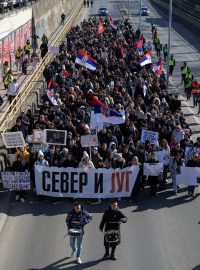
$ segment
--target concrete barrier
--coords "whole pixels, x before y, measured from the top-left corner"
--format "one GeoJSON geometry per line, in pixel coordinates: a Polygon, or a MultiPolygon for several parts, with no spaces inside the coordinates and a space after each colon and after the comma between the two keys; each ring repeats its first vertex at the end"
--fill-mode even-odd
{"type": "Polygon", "coordinates": [[[61,22],[61,15],[63,12],[66,16],[66,20],[67,20],[67,16],[70,12],[70,11],[74,6],[77,2],[78,1],[68,0],[53,0],[55,1],[49,0],[44,0],[39,2],[33,6],[33,32],[35,32],[40,38],[44,34],[45,34],[49,37],[56,30],[58,26],[61,22]]]}

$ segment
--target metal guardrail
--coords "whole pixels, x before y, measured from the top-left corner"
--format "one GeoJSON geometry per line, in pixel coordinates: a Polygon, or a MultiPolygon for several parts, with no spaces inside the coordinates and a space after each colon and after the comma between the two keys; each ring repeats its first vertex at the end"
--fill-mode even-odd
{"type": "MultiPolygon", "coordinates": [[[[173,7],[173,13],[177,14],[181,16],[186,20],[189,22],[196,23],[196,24],[200,24],[200,19],[196,18],[197,17],[192,16],[187,13],[183,11],[181,11],[175,7],[173,7]]],[[[153,0],[151,1],[156,2],[164,7],[168,9],[169,7],[169,5],[164,2],[160,0],[153,0]]]]}
{"type": "MultiPolygon", "coordinates": [[[[5,132],[15,123],[13,123],[19,115],[21,111],[25,110],[28,104],[28,99],[34,92],[34,90],[38,81],[40,81],[43,76],[43,71],[45,67],[54,57],[51,53],[47,53],[47,54],[44,58],[40,63],[38,67],[29,78],[22,87],[21,89],[12,102],[1,117],[0,120],[0,132],[5,132]]],[[[67,20],[66,24],[64,25],[62,30],[51,44],[52,46],[56,46],[60,44],[61,41],[65,38],[66,34],[70,29],[72,25],[80,11],[83,5],[83,0],[79,1],[77,1],[77,2],[71,11],[67,20]]]]}

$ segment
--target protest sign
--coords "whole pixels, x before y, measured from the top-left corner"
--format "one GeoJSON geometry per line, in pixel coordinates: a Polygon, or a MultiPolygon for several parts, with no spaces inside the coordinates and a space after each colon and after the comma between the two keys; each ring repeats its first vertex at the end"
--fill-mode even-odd
{"type": "Polygon", "coordinates": [[[149,140],[150,142],[150,144],[158,145],[158,139],[159,133],[157,132],[150,131],[146,130],[142,130],[141,138],[141,142],[144,143],[147,141],[145,140],[149,140]]]}
{"type": "Polygon", "coordinates": [[[180,168],[180,173],[176,175],[176,184],[178,185],[183,184],[187,185],[196,186],[200,185],[200,168],[198,167],[187,167],[183,166],[181,167],[180,168]]]}
{"type": "Polygon", "coordinates": [[[44,142],[44,130],[38,130],[34,129],[33,132],[33,143],[43,144],[44,142]]]}
{"type": "Polygon", "coordinates": [[[35,166],[35,175],[36,191],[38,195],[43,195],[55,197],[65,197],[88,198],[108,198],[129,197],[134,186],[139,170],[139,166],[133,166],[122,169],[108,169],[102,168],[98,169],[92,168],[61,168],[55,167],[35,166]]]}
{"type": "Polygon", "coordinates": [[[23,135],[21,131],[17,132],[12,132],[2,133],[1,135],[4,143],[6,147],[7,148],[8,148],[25,147],[26,145],[23,135]]]}
{"type": "Polygon", "coordinates": [[[33,144],[31,147],[31,152],[33,153],[41,151],[40,150],[44,153],[48,150],[48,146],[43,144],[33,144]]]}
{"type": "Polygon", "coordinates": [[[92,135],[85,135],[81,136],[81,146],[83,147],[87,147],[98,146],[98,138],[96,134],[92,135]]]}
{"type": "Polygon", "coordinates": [[[56,55],[59,55],[59,47],[55,46],[50,46],[49,48],[49,52],[56,55]]]}
{"type": "Polygon", "coordinates": [[[55,145],[66,145],[67,133],[67,131],[61,130],[45,129],[44,132],[45,136],[44,137],[45,139],[44,140],[46,144],[55,145]]]}
{"type": "Polygon", "coordinates": [[[195,147],[191,146],[193,147],[186,147],[185,150],[185,161],[186,165],[187,163],[190,159],[192,159],[193,154],[195,153],[199,153],[200,155],[200,147],[195,147]]]}
{"type": "Polygon", "coordinates": [[[28,172],[14,172],[9,171],[5,172],[1,172],[1,176],[4,190],[5,189],[18,190],[29,190],[31,189],[30,180],[30,173],[28,172]]]}
{"type": "Polygon", "coordinates": [[[170,163],[170,152],[168,151],[163,150],[161,151],[156,151],[155,154],[159,162],[164,164],[165,165],[169,165],[170,163]]]}
{"type": "Polygon", "coordinates": [[[163,163],[144,163],[143,168],[143,175],[150,176],[156,176],[160,175],[163,171],[163,163]]]}

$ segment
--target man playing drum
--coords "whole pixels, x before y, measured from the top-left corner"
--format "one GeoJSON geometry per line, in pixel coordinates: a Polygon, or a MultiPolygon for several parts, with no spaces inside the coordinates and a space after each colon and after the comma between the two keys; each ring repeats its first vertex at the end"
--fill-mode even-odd
{"type": "Polygon", "coordinates": [[[68,228],[68,232],[70,237],[70,246],[72,249],[71,257],[74,257],[76,254],[76,259],[78,264],[81,264],[81,260],[80,255],[81,257],[82,244],[84,229],[83,229],[85,225],[92,221],[92,217],[89,213],[84,210],[79,202],[75,202],[73,210],[69,212],[66,219],[66,223],[68,228]]]}
{"type": "Polygon", "coordinates": [[[108,210],[106,210],[102,218],[99,229],[103,232],[103,228],[105,232],[104,240],[105,252],[105,254],[103,258],[104,260],[109,258],[109,256],[111,260],[116,260],[115,254],[116,246],[120,244],[120,224],[122,223],[126,223],[127,221],[127,217],[119,210],[117,201],[112,201],[110,206],[108,210]],[[109,248],[111,248],[111,257],[109,253],[109,252],[109,248]]]}

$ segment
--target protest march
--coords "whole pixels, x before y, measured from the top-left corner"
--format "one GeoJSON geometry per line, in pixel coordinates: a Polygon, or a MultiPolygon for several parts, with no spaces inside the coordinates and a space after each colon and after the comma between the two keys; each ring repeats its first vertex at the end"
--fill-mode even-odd
{"type": "MultiPolygon", "coordinates": [[[[180,194],[184,188],[188,188],[188,196],[193,198],[198,191],[200,168],[200,136],[196,141],[192,140],[192,132],[185,119],[178,96],[167,91],[166,76],[162,66],[161,58],[155,60],[152,41],[148,41],[139,30],[135,31],[128,20],[120,20],[91,18],[72,28],[66,35],[67,43],[63,42],[59,48],[51,47],[50,51],[54,56],[54,60],[45,67],[43,74],[46,85],[46,91],[42,99],[43,103],[36,114],[29,109],[18,116],[15,124],[9,132],[1,134],[5,147],[9,149],[10,161],[10,165],[5,172],[1,172],[1,178],[4,188],[16,191],[16,200],[28,200],[28,191],[32,191],[37,196],[96,199],[121,198],[134,202],[139,202],[141,191],[147,190],[152,199],[156,198],[162,190],[169,189],[175,197],[180,194]]],[[[160,38],[155,30],[152,33],[153,43],[160,38]]]]}

